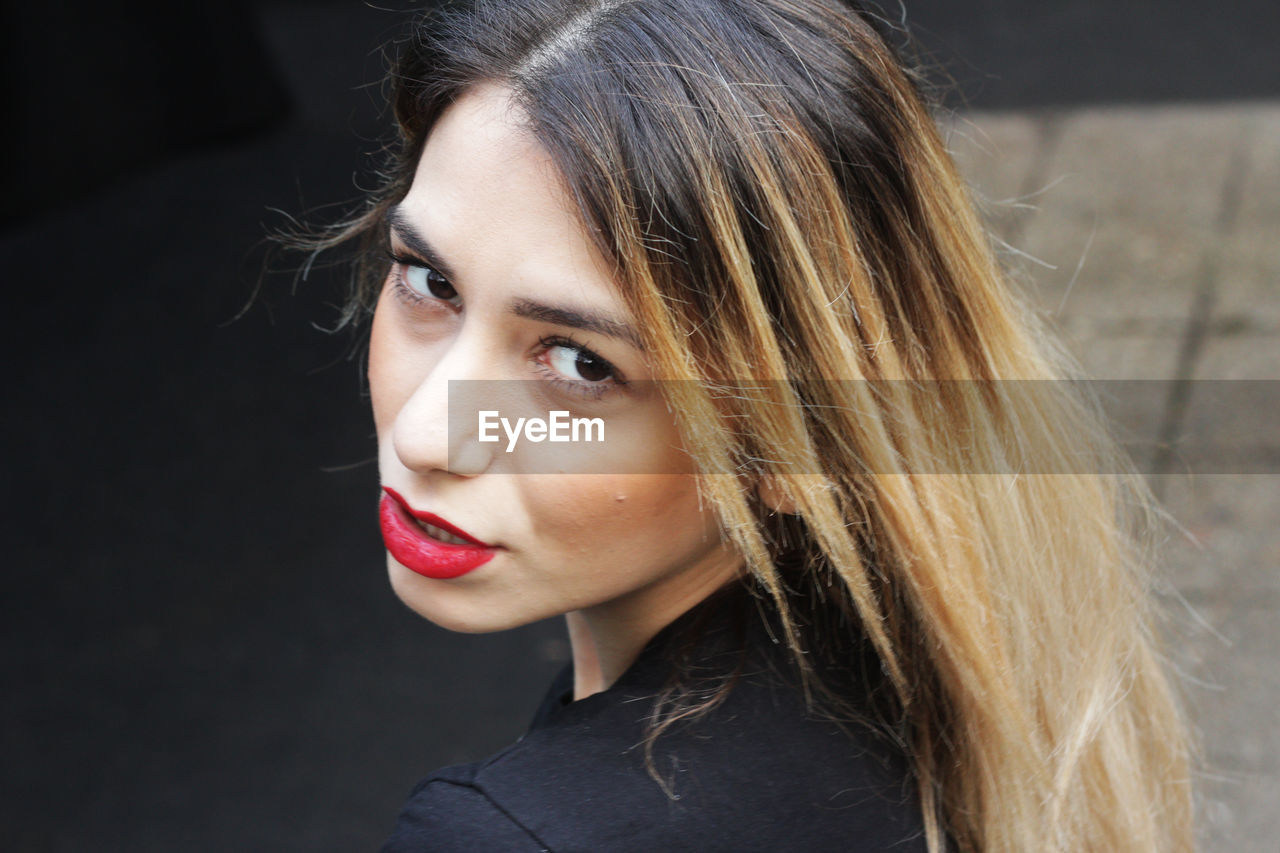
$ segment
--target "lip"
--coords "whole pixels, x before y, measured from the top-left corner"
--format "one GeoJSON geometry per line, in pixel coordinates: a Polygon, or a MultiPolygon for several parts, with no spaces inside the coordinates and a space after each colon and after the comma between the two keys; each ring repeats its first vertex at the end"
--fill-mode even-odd
{"type": "Polygon", "coordinates": [[[486,544],[430,512],[414,510],[395,490],[383,486],[384,493],[379,504],[380,525],[385,545],[395,560],[416,573],[435,579],[450,579],[460,577],[478,568],[496,555],[497,547],[486,544]],[[413,519],[436,526],[455,536],[467,540],[468,544],[454,544],[442,542],[431,537],[413,519]]]}

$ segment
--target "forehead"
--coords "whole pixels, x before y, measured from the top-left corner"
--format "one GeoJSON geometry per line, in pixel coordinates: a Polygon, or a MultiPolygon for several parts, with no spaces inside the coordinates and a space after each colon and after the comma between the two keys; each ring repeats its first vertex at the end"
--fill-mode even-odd
{"type": "Polygon", "coordinates": [[[410,190],[398,209],[404,220],[422,234],[457,272],[458,286],[521,287],[536,286],[542,292],[553,286],[557,293],[577,295],[595,304],[621,305],[609,268],[584,229],[551,157],[527,128],[524,115],[505,88],[486,84],[469,91],[442,114],[425,143],[410,190]]]}
{"type": "Polygon", "coordinates": [[[540,196],[553,195],[556,172],[550,157],[528,130],[525,115],[507,88],[485,84],[469,90],[441,114],[429,134],[415,174],[414,189],[430,191],[452,186],[483,190],[500,186],[528,191],[540,196]]]}

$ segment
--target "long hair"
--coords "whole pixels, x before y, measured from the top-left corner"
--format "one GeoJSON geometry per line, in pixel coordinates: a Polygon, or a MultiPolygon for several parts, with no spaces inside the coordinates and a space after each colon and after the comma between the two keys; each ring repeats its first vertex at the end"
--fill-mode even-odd
{"type": "MultiPolygon", "coordinates": [[[[802,668],[831,631],[855,632],[871,645],[887,680],[892,721],[913,762],[930,850],[1182,851],[1192,848],[1187,736],[1152,636],[1148,583],[1153,506],[1144,483],[1109,437],[1093,407],[1066,393],[1019,394],[1019,381],[1071,379],[1075,368],[1007,286],[917,83],[890,44],[890,30],[868,10],[836,0],[477,0],[442,4],[419,21],[392,74],[400,141],[383,185],[363,211],[311,244],[316,249],[358,237],[378,242],[385,211],[406,193],[428,133],[445,108],[479,82],[495,82],[510,89],[532,133],[549,153],[643,334],[651,361],[701,473],[701,485],[757,586],[766,591],[802,668]],[[793,607],[796,600],[821,602],[824,619],[793,607]]],[[[348,318],[371,308],[384,270],[373,264],[352,298],[348,318]]],[[[666,707],[666,720],[699,711],[678,699],[666,707]]]]}

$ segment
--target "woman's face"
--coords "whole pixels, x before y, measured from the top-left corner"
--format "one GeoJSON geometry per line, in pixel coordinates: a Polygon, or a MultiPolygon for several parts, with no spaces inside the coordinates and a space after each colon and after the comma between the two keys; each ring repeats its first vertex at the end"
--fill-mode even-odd
{"type": "Polygon", "coordinates": [[[653,384],[633,323],[604,263],[573,212],[546,151],[518,124],[521,116],[502,87],[484,86],[472,90],[443,114],[428,139],[408,195],[389,215],[391,252],[396,258],[377,305],[370,346],[369,377],[384,490],[382,518],[392,585],[405,604],[437,624],[461,631],[496,631],[574,610],[642,630],[656,630],[734,575],[742,562],[721,536],[712,511],[700,502],[692,466],[661,396],[653,384]],[[605,442],[552,445],[532,441],[527,432],[512,444],[503,428],[495,426],[496,442],[479,442],[479,423],[469,423],[483,405],[510,423],[540,407],[543,419],[556,410],[602,420],[605,442]],[[481,544],[451,545],[439,532],[445,525],[481,544]],[[469,392],[490,394],[485,404],[462,405],[469,392]],[[409,516],[431,514],[432,532],[409,516]]]}

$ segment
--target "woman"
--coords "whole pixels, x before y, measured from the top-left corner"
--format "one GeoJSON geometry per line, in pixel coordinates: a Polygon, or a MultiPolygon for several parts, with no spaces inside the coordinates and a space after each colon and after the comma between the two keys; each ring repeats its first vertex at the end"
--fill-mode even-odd
{"type": "Polygon", "coordinates": [[[1059,392],[1024,394],[1013,380],[1064,379],[1072,369],[1006,287],[928,111],[873,15],[839,0],[482,0],[445,6],[419,24],[392,77],[402,145],[367,210],[319,242],[323,247],[359,236],[389,253],[355,293],[348,318],[373,308],[369,374],[384,490],[381,513],[392,585],[410,607],[446,628],[487,632],[565,613],[574,657],[522,741],[492,759],[431,775],[413,792],[386,850],[1190,850],[1187,738],[1148,631],[1143,536],[1152,518],[1147,493],[1086,406],[1059,392]],[[540,408],[601,421],[608,441],[557,448],[517,429],[492,442],[482,419],[540,408]]]}

